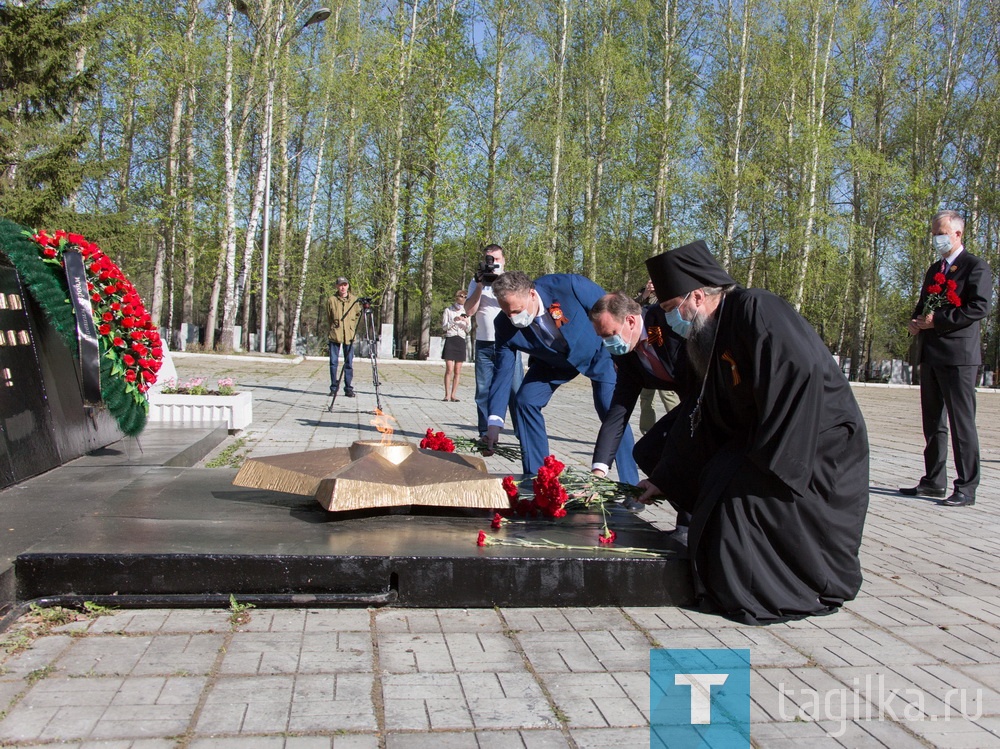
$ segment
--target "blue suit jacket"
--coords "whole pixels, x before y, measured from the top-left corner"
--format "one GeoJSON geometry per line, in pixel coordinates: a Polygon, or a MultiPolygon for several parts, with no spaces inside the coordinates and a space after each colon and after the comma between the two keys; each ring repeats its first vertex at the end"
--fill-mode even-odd
{"type": "Polygon", "coordinates": [[[568,352],[564,354],[549,347],[538,338],[532,326],[521,329],[514,326],[505,313],[498,314],[495,323],[497,354],[497,363],[490,389],[488,404],[489,415],[504,413],[515,361],[515,351],[524,351],[534,360],[539,360],[557,369],[568,370],[574,369],[594,381],[616,383],[616,374],[611,357],[588,317],[590,309],[605,293],[601,287],[583,276],[571,274],[553,274],[540,277],[533,283],[547,309],[558,301],[566,322],[558,329],[568,343],[568,352]]]}

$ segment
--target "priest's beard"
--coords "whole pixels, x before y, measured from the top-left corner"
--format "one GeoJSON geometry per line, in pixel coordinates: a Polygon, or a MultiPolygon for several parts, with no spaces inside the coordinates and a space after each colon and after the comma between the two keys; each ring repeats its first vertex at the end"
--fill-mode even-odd
{"type": "Polygon", "coordinates": [[[714,314],[710,316],[696,315],[692,322],[692,328],[686,344],[689,361],[698,379],[704,379],[712,356],[718,323],[718,318],[714,314]]]}

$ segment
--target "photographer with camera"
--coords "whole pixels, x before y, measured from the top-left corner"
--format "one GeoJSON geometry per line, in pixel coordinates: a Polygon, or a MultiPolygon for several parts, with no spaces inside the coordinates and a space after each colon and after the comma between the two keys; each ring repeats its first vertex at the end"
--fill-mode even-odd
{"type": "Polygon", "coordinates": [[[341,373],[344,383],[344,396],[354,398],[355,392],[352,386],[353,374],[353,345],[362,309],[358,299],[351,293],[348,278],[338,277],[336,281],[337,293],[328,299],[327,310],[329,325],[329,333],[328,337],[331,385],[329,394],[336,396],[338,388],[338,378],[337,374],[339,354],[342,347],[344,355],[344,365],[341,373]]]}
{"type": "MultiPolygon", "coordinates": [[[[475,396],[479,438],[483,440],[487,436],[488,420],[488,399],[498,355],[496,347],[494,322],[500,308],[492,289],[493,282],[505,269],[504,249],[498,244],[490,244],[483,249],[482,258],[469,288],[464,307],[466,313],[476,318],[475,362],[476,391],[475,396]]],[[[510,400],[520,386],[523,378],[523,367],[518,353],[509,390],[510,400]]],[[[510,411],[514,434],[518,435],[518,424],[512,407],[510,411]]],[[[503,405],[506,411],[509,401],[503,405]]]]}

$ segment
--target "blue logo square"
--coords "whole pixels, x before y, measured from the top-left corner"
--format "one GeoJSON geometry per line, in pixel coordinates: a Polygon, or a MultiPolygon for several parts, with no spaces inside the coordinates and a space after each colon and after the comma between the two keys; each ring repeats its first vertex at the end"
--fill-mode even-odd
{"type": "Polygon", "coordinates": [[[650,651],[650,749],[696,749],[703,746],[718,749],[750,749],[750,649],[655,649],[650,651]]]}

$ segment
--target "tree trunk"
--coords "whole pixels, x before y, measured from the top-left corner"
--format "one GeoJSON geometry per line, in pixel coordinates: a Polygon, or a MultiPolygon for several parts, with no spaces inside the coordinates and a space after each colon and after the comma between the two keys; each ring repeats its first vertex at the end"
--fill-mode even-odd
{"type": "Polygon", "coordinates": [[[558,36],[555,47],[554,71],[555,81],[553,95],[553,140],[550,169],[549,190],[546,233],[547,238],[543,265],[544,273],[551,273],[555,270],[558,245],[558,233],[560,165],[563,143],[563,126],[565,99],[566,60],[569,31],[569,0],[559,0],[559,13],[558,36]]]}

